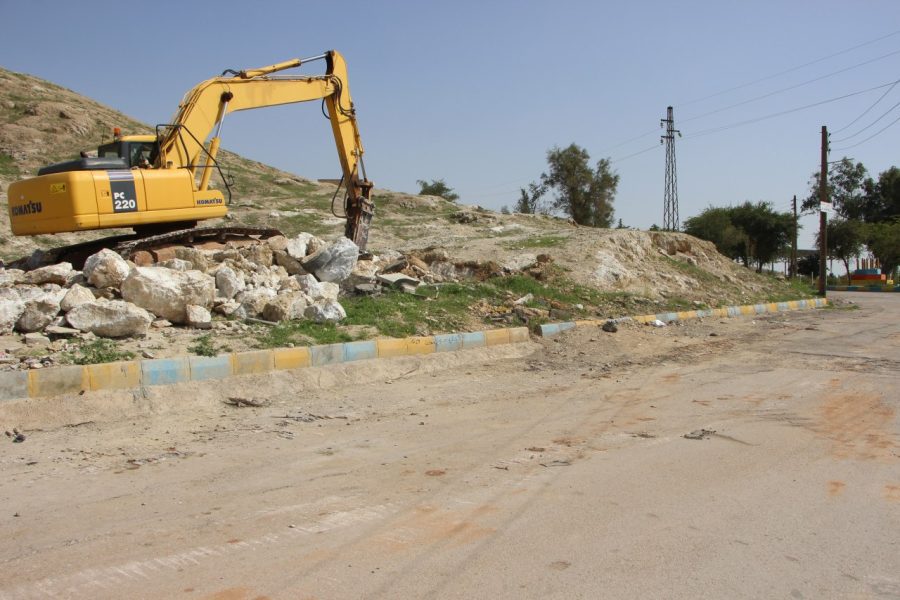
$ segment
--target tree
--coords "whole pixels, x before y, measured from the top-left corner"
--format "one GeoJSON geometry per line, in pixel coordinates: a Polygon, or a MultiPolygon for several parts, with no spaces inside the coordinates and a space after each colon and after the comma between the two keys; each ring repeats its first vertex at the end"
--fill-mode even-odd
{"type": "Polygon", "coordinates": [[[798,260],[798,273],[801,275],[814,277],[818,276],[820,267],[819,260],[819,252],[814,252],[803,257],[798,260]]]}
{"type": "Polygon", "coordinates": [[[747,262],[746,244],[747,242],[746,235],[732,223],[732,207],[722,207],[718,208],[710,206],[698,215],[687,219],[684,223],[684,232],[699,238],[713,242],[720,253],[733,259],[743,259],[747,262]]]}
{"type": "Polygon", "coordinates": [[[547,156],[549,172],[541,175],[542,186],[554,191],[553,208],[566,214],[579,224],[607,228],[613,223],[613,204],[620,176],[611,170],[609,159],[600,159],[593,170],[589,165],[590,157],[586,150],[573,143],[565,149],[555,147],[548,151],[547,156]]]}
{"type": "Polygon", "coordinates": [[[867,192],[862,213],[863,220],[870,222],[879,222],[890,221],[900,216],[900,168],[892,167],[879,174],[877,182],[870,179],[867,180],[867,192]]]}
{"type": "MultiPolygon", "coordinates": [[[[832,163],[828,169],[828,198],[832,203],[835,211],[844,218],[860,219],[866,197],[867,170],[862,163],[853,163],[851,159],[844,157],[839,161],[832,163]]],[[[802,212],[816,212],[819,206],[820,170],[811,176],[810,183],[810,194],[802,203],[801,208],[802,212]]]]}
{"type": "Polygon", "coordinates": [[[417,184],[421,187],[417,195],[428,195],[441,197],[449,201],[454,202],[459,199],[459,195],[454,192],[453,189],[448,186],[443,179],[434,179],[429,182],[422,180],[417,180],[417,184]]]}
{"type": "Polygon", "coordinates": [[[796,225],[792,215],[786,212],[780,213],[775,211],[771,203],[761,202],[754,204],[749,201],[732,209],[732,223],[746,235],[747,239],[746,246],[747,263],[752,260],[756,262],[757,272],[761,272],[763,265],[773,261],[781,255],[791,239],[796,225]]]}
{"type": "Polygon", "coordinates": [[[529,184],[528,188],[520,188],[520,196],[515,206],[515,212],[527,214],[535,214],[548,212],[548,208],[542,200],[547,188],[543,184],[533,183],[529,184]]]}
{"type": "Polygon", "coordinates": [[[882,272],[886,274],[892,273],[900,263],[900,216],[894,220],[866,225],[867,246],[879,260],[882,266],[882,272]]]}
{"type": "Polygon", "coordinates": [[[774,211],[771,203],[761,202],[754,204],[749,201],[737,206],[720,208],[710,207],[697,216],[685,220],[685,232],[713,242],[719,251],[732,259],[741,260],[747,268],[755,264],[757,272],[761,272],[764,265],[773,261],[783,254],[796,228],[796,224],[792,214],[786,212],[782,213],[774,211]]]}
{"type": "MultiPolygon", "coordinates": [[[[829,221],[826,226],[828,256],[842,261],[848,274],[850,273],[850,259],[859,255],[862,251],[864,239],[861,224],[857,221],[849,219],[836,218],[829,221]]],[[[817,246],[821,247],[820,237],[817,233],[817,246]]]]}

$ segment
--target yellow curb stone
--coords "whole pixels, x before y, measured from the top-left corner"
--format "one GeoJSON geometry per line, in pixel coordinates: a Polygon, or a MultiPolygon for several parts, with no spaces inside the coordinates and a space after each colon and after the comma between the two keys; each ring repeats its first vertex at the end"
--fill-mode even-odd
{"type": "Polygon", "coordinates": [[[299,348],[281,348],[273,350],[274,358],[274,365],[276,370],[281,370],[310,367],[310,353],[309,349],[305,347],[299,348]]]}

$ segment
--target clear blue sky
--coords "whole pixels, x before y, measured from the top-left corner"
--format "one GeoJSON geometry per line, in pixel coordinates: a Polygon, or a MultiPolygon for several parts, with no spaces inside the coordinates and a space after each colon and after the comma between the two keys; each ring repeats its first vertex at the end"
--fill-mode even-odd
{"type": "MultiPolygon", "coordinates": [[[[658,141],[659,121],[670,103],[684,137],[676,142],[681,221],[708,206],[765,200],[786,211],[792,195],[807,196],[809,175],[818,167],[821,125],[837,131],[855,119],[889,88],[884,88],[779,117],[709,133],[713,129],[830,99],[900,79],[900,2],[893,0],[610,2],[567,1],[341,2],[141,2],[1,0],[0,66],[54,81],[148,123],[168,122],[185,90],[226,68],[249,68],[338,48],[348,60],[352,92],[357,105],[369,176],[381,187],[415,193],[417,179],[443,178],[460,193],[462,202],[495,208],[514,204],[520,187],[540,177],[548,148],[576,143],[586,148],[594,160],[610,156],[621,178],[614,211],[626,224],[643,228],[662,223],[664,152],[658,141]]],[[[234,114],[224,123],[224,147],[307,177],[337,177],[339,169],[327,124],[316,103],[234,114]]],[[[873,175],[900,162],[900,122],[873,139],[830,157],[850,156],[864,163],[873,175]]],[[[835,150],[863,140],[900,116],[900,106],[847,143],[834,143],[871,123],[900,100],[899,84],[866,117],[832,137],[835,150]]],[[[800,245],[810,245],[815,224],[807,218],[800,245]]],[[[309,73],[320,72],[323,63],[312,63],[309,73]]]]}

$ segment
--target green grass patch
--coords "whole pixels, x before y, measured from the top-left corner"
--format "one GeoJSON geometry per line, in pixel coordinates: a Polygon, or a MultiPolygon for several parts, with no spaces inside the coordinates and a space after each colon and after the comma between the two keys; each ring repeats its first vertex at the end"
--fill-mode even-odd
{"type": "MultiPolygon", "coordinates": [[[[511,249],[526,248],[548,248],[561,246],[566,242],[568,238],[564,236],[552,235],[541,235],[513,241],[504,242],[504,246],[511,249]]],[[[511,234],[516,234],[515,230],[511,230],[511,234]]]]}
{"type": "Polygon", "coordinates": [[[19,177],[20,171],[12,156],[4,153],[0,153],[0,175],[7,177],[19,177]]]}
{"type": "Polygon", "coordinates": [[[135,356],[133,352],[121,350],[116,341],[109,339],[102,338],[87,342],[83,342],[73,350],[62,354],[62,362],[67,364],[84,365],[106,363],[133,359],[135,356]]]}
{"type": "Polygon", "coordinates": [[[799,278],[788,279],[782,282],[777,282],[782,284],[783,289],[768,295],[765,302],[782,302],[813,297],[817,295],[817,290],[806,278],[798,277],[799,278]]]}
{"type": "Polygon", "coordinates": [[[291,346],[303,346],[340,343],[354,341],[355,337],[331,323],[318,324],[311,321],[284,321],[274,326],[265,326],[261,329],[256,330],[255,335],[258,348],[279,348],[291,346]]]}
{"type": "Polygon", "coordinates": [[[223,353],[231,352],[232,350],[228,345],[218,345],[213,338],[212,333],[206,333],[196,337],[193,344],[188,346],[187,350],[192,353],[200,356],[213,357],[223,353]]]}
{"type": "Polygon", "coordinates": [[[322,223],[322,219],[321,215],[313,213],[301,213],[301,214],[285,217],[278,220],[277,226],[286,236],[291,237],[303,232],[307,232],[316,235],[322,235],[330,232],[332,228],[322,223]]]}

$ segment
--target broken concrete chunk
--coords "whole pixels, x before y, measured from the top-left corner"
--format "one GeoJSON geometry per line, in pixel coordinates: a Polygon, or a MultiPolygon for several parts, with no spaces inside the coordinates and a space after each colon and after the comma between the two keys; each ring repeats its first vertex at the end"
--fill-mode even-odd
{"type": "Polygon", "coordinates": [[[390,274],[381,274],[377,275],[377,280],[383,284],[392,287],[400,289],[404,291],[415,291],[421,283],[421,281],[417,279],[401,273],[392,273],[390,274]]]}

